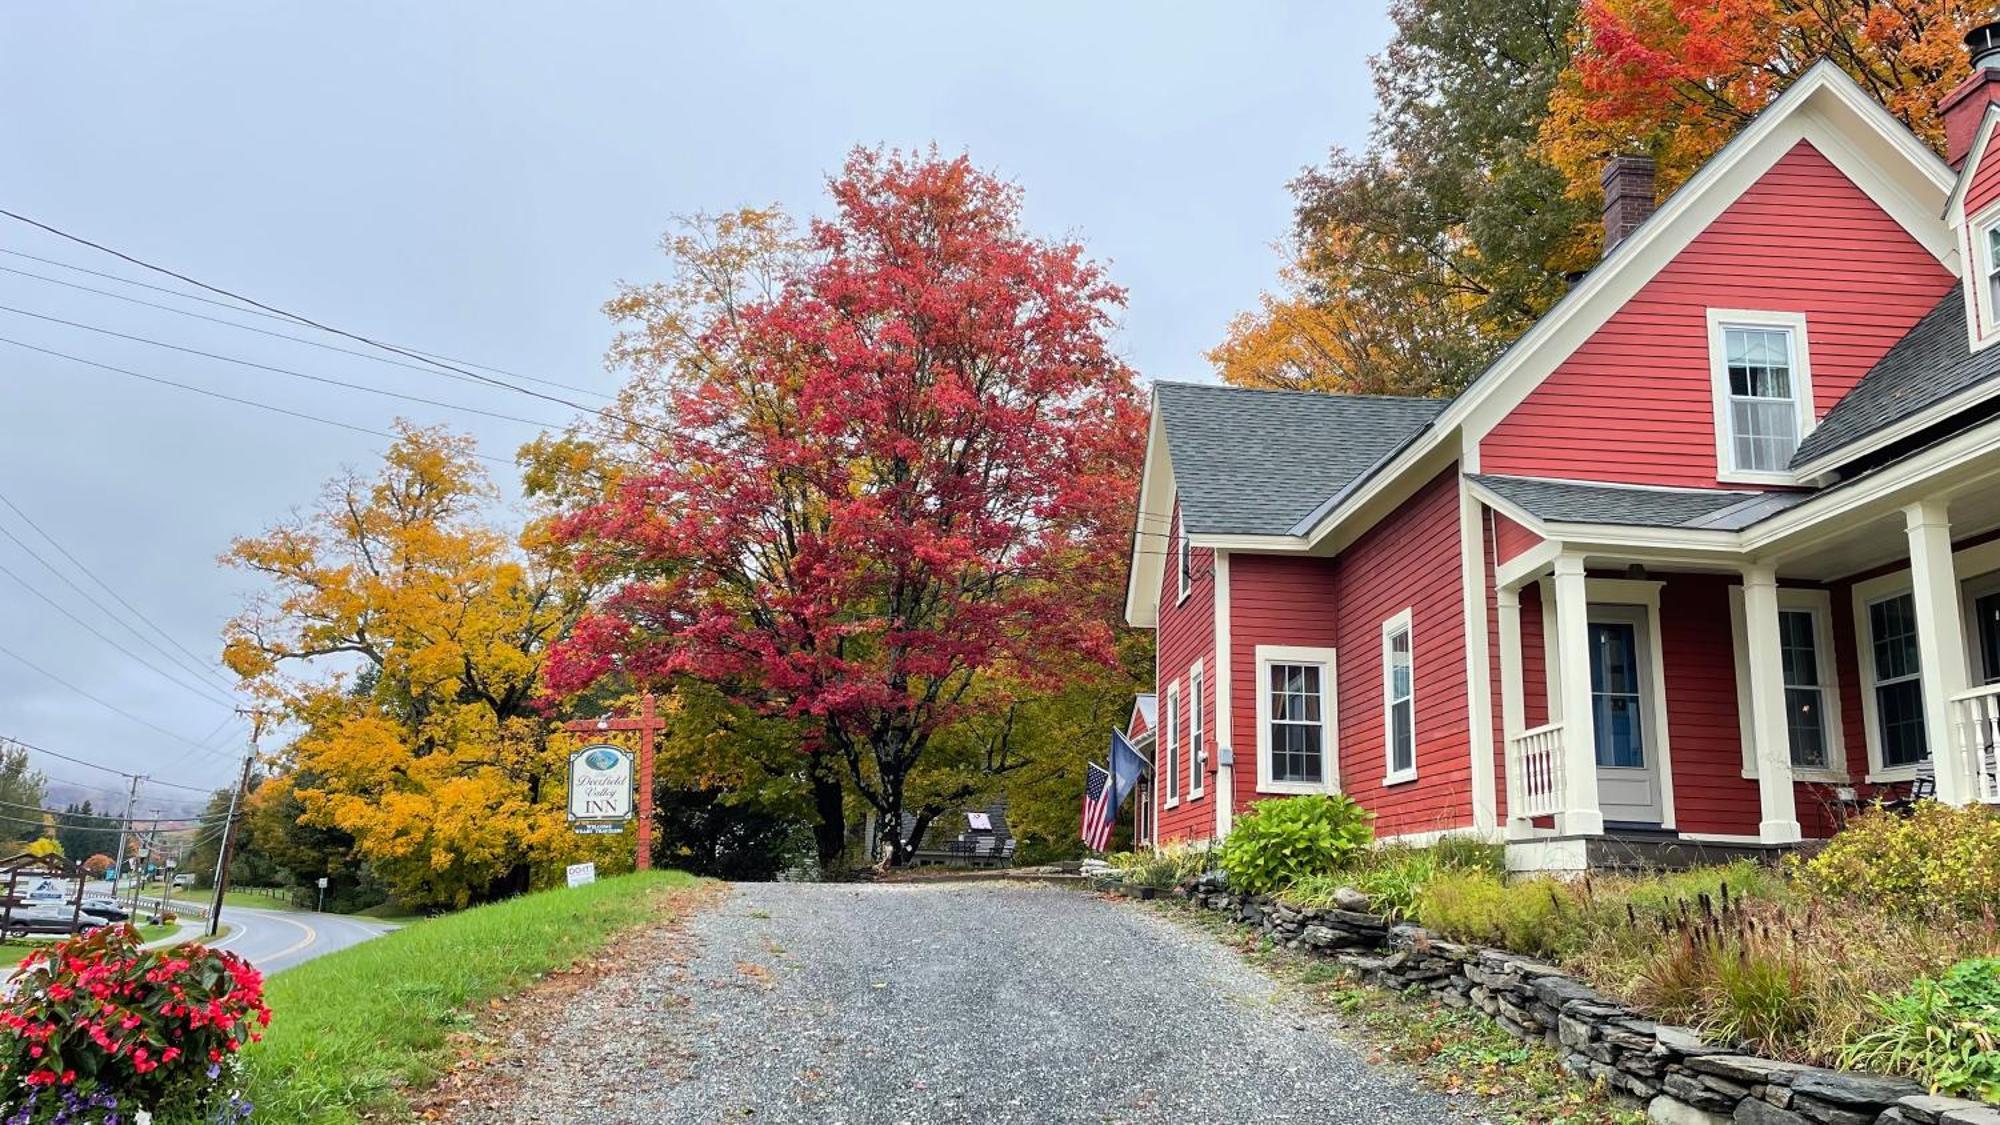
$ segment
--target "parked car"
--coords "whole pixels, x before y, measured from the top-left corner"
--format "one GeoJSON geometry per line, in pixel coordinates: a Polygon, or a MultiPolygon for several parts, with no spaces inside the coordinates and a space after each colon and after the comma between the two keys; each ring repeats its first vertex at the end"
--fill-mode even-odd
{"type": "Polygon", "coordinates": [[[34,905],[16,908],[6,923],[5,937],[14,938],[34,934],[72,935],[106,924],[104,920],[89,914],[78,915],[72,908],[34,905]]]}
{"type": "Polygon", "coordinates": [[[94,897],[87,897],[82,900],[81,909],[84,914],[108,922],[123,922],[128,920],[131,916],[129,911],[116,901],[108,898],[94,897]]]}

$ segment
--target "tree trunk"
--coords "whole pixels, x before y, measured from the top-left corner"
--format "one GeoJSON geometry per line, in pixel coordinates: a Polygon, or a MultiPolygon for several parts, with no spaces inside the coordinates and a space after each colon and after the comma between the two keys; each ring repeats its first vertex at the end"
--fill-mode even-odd
{"type": "Polygon", "coordinates": [[[818,864],[823,875],[834,873],[843,863],[846,846],[843,785],[837,766],[829,754],[813,754],[809,760],[808,772],[814,806],[818,819],[814,833],[818,864]]]}

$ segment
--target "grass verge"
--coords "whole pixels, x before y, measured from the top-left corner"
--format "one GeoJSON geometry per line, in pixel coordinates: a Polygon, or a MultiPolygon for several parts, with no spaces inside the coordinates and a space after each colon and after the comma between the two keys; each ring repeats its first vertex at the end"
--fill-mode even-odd
{"type": "Polygon", "coordinates": [[[451,1062],[450,1033],[473,1026],[472,1006],[510,994],[608,944],[618,933],[657,916],[671,892],[696,882],[680,872],[650,872],[606,879],[585,887],[547,891],[420,922],[370,942],[307,962],[268,979],[265,996],[274,1016],[265,1040],[245,1053],[250,1095],[259,1119],[327,1125],[403,1114],[405,1092],[433,1082],[451,1062]]]}
{"type": "Polygon", "coordinates": [[[1605,1090],[1563,1071],[1555,1051],[1518,1040],[1480,1012],[1445,1007],[1421,991],[1397,993],[1359,982],[1338,960],[1285,950],[1257,931],[1173,898],[1154,903],[1173,920],[1219,937],[1250,962],[1311,1004],[1337,1013],[1343,1025],[1357,1032],[1377,1053],[1369,1061],[1393,1060],[1410,1068],[1426,1084],[1446,1093],[1478,1095],[1489,1118],[1504,1125],[1644,1125],[1645,1113],[1613,1106],[1605,1090]]]}

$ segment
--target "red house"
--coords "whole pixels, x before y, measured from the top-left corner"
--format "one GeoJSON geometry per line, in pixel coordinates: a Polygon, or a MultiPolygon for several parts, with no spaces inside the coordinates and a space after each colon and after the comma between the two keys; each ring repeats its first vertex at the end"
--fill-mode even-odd
{"type": "Polygon", "coordinates": [[[1573,291],[1454,400],[1317,395],[1174,383],[1156,386],[1125,612],[1131,625],[1157,629],[1159,655],[1142,833],[1158,842],[1218,839],[1247,805],[1267,795],[1345,791],[1377,814],[1377,836],[1419,841],[1454,832],[1504,840],[1517,869],[1576,869],[1650,851],[1776,847],[1828,834],[1854,800],[1915,786],[1949,802],[2000,801],[2000,347],[2000,51],[1947,101],[1952,162],[1941,159],[1831,64],[1807,73],[1655,212],[1649,163],[1622,157],[1606,169],[1607,254],[1573,291]]]}

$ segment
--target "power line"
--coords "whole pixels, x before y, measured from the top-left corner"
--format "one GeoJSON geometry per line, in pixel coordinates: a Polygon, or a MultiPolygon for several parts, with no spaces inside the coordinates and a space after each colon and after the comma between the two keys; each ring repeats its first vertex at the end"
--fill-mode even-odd
{"type": "Polygon", "coordinates": [[[37,588],[4,564],[0,564],[0,575],[4,575],[98,639],[169,682],[197,697],[218,705],[233,708],[237,701],[224,699],[214,694],[212,688],[202,688],[169,672],[115,640],[37,588]]]}
{"type": "MultiPolygon", "coordinates": [[[[0,336],[0,343],[105,371],[180,390],[269,412],[393,441],[401,439],[396,434],[222,392],[149,374],[0,336]]],[[[475,451],[474,456],[488,462],[513,467],[514,462],[475,451]]]]}
{"type": "Polygon", "coordinates": [[[99,770],[129,779],[137,778],[145,784],[203,794],[212,794],[216,787],[200,787],[164,781],[147,775],[137,774],[107,766],[32,743],[17,737],[0,735],[0,745],[12,745],[75,764],[99,770]]]}
{"type": "Polygon", "coordinates": [[[557,424],[389,390],[212,352],[0,304],[0,311],[116,338],[299,379],[405,401],[449,409],[548,430],[561,430],[557,424]]]}
{"type": "MultiPolygon", "coordinates": [[[[291,324],[301,323],[296,317],[240,305],[81,266],[71,263],[0,246],[0,254],[33,261],[239,313],[291,324]]],[[[395,345],[428,361],[443,361],[609,400],[616,397],[601,391],[541,377],[409,345],[395,345]]],[[[138,300],[129,296],[14,269],[6,269],[11,273],[184,315],[199,315],[185,310],[138,300]]],[[[436,370],[434,362],[432,367],[420,369],[436,370]]],[[[233,322],[217,320],[225,325],[233,322]]]]}
{"type": "Polygon", "coordinates": [[[200,744],[104,700],[48,670],[8,648],[0,645],[0,655],[6,656],[98,705],[131,721],[181,743],[196,746],[200,744]]]}
{"type": "Polygon", "coordinates": [[[519,393],[559,404],[610,421],[654,431],[668,437],[675,436],[669,431],[641,420],[624,417],[444,362],[431,356],[360,334],[341,329],[208,283],[9,210],[0,209],[0,215],[77,244],[251,307],[284,317],[311,328],[448,370],[519,393]]]}
{"type": "MultiPolygon", "coordinates": [[[[1,272],[205,322],[354,357],[381,364],[421,372],[475,385],[483,385],[477,380],[431,365],[405,362],[385,356],[286,333],[261,328],[104,289],[72,282],[6,266],[0,266],[1,272]]],[[[608,400],[614,396],[585,388],[524,376],[516,376],[608,400]]],[[[246,315],[256,310],[240,309],[246,315]]]]}
{"type": "MultiPolygon", "coordinates": [[[[4,525],[0,523],[0,534],[19,547],[45,569],[62,581],[106,617],[122,626],[137,639],[145,643],[176,668],[186,671],[186,666],[170,652],[111,610],[4,525]]],[[[204,681],[204,689],[211,691],[220,686],[223,691],[229,690],[227,686],[204,681]]],[[[214,674],[196,665],[193,672],[198,676],[205,677],[214,674]]],[[[25,585],[25,580],[0,566],[0,571],[4,571],[11,577],[25,585]]],[[[38,591],[30,591],[42,596],[38,591]]]]}
{"type": "Polygon", "coordinates": [[[149,617],[89,567],[4,493],[0,491],[0,503],[10,510],[55,549],[61,556],[103,590],[141,622],[145,624],[192,662],[194,667],[213,673],[199,656],[182,644],[170,633],[149,617]]]}

